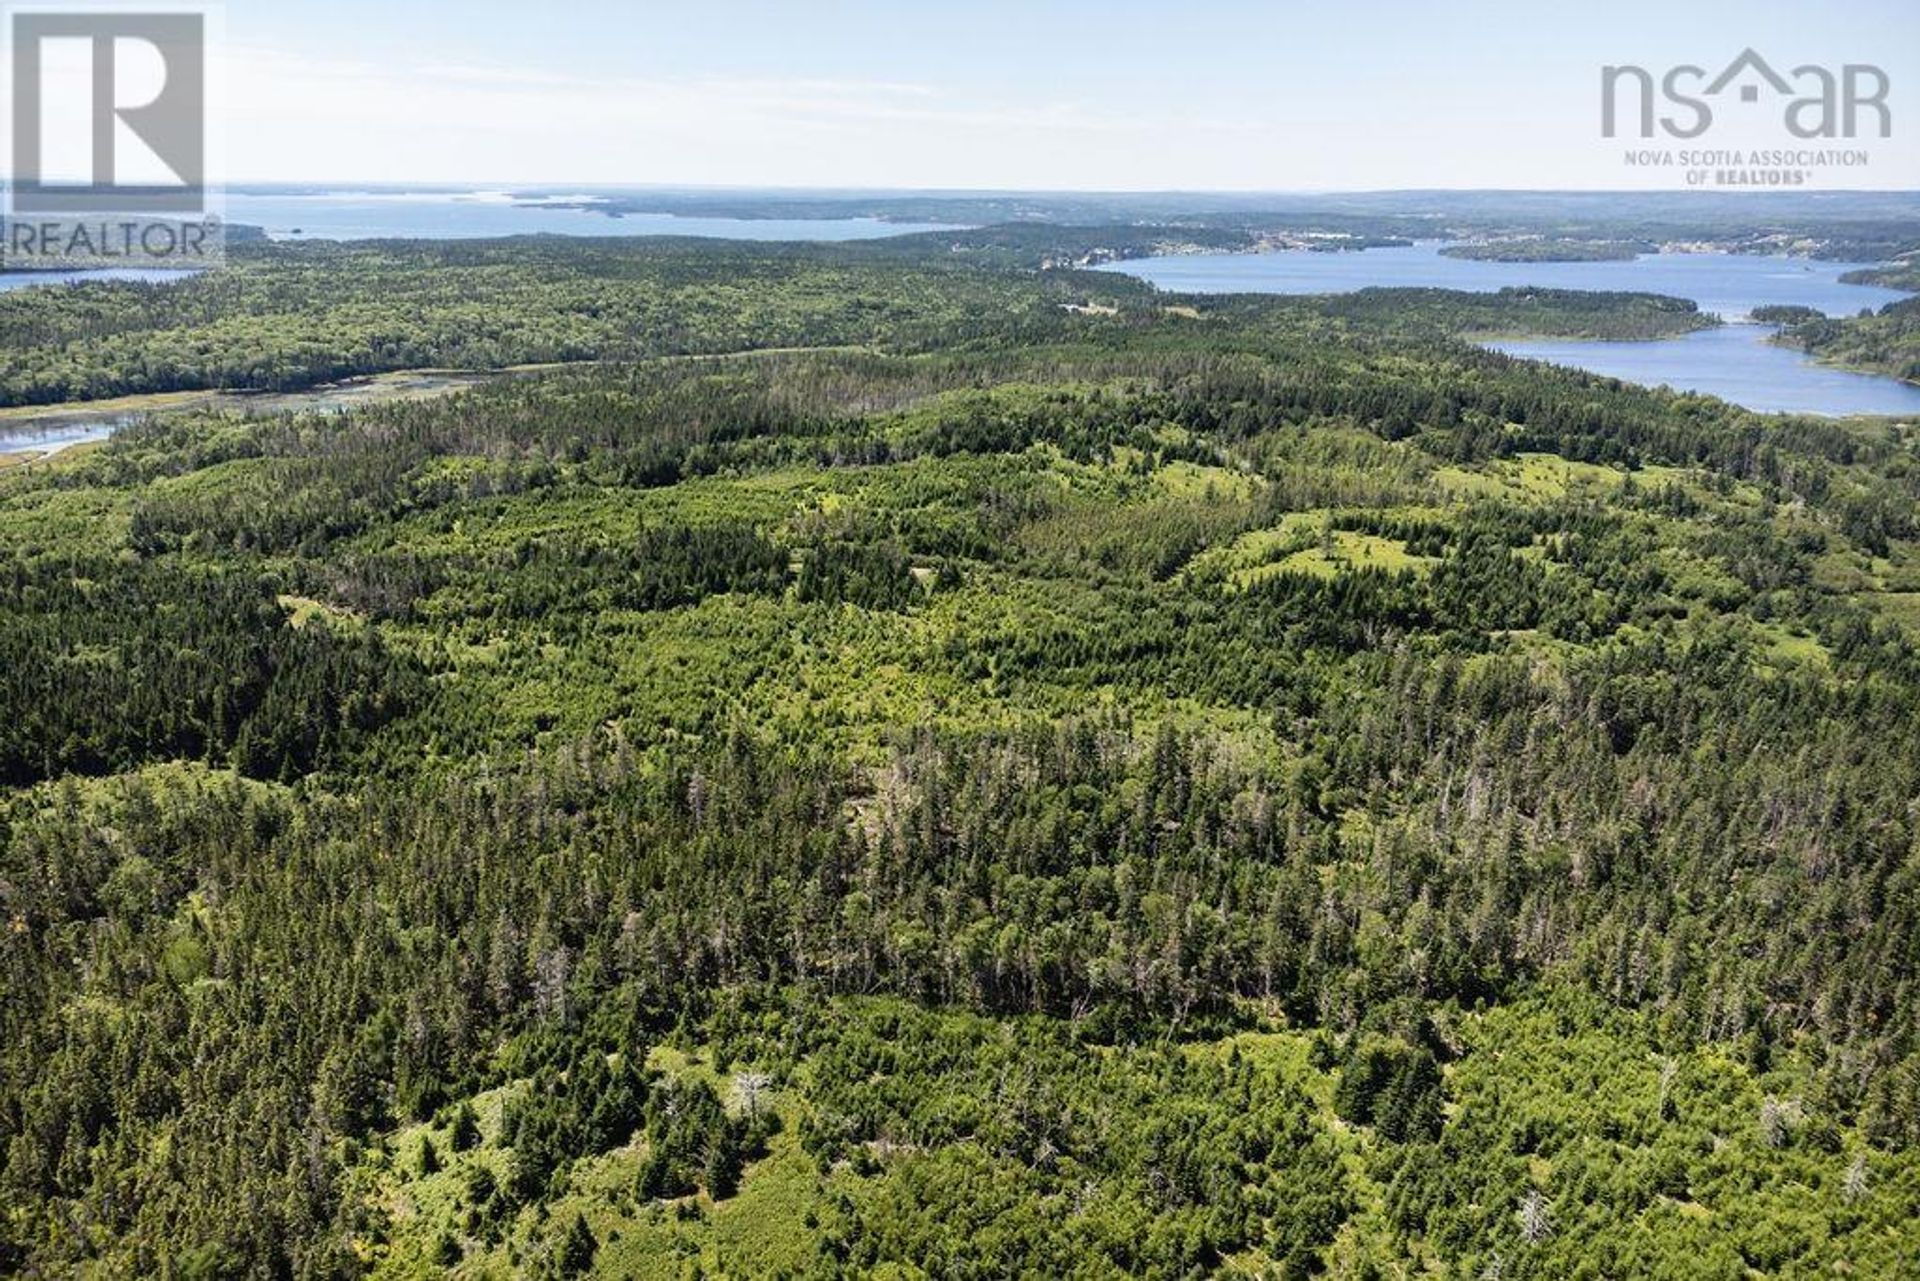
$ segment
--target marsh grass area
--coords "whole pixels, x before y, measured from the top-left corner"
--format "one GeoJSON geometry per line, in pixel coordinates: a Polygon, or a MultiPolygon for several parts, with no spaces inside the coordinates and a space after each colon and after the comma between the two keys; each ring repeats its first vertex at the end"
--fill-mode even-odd
{"type": "Polygon", "coordinates": [[[143,394],[46,406],[0,407],[0,467],[25,463],[105,439],[116,430],[141,419],[187,411],[221,414],[260,415],[330,412],[403,400],[426,399],[470,388],[488,380],[521,376],[556,366],[528,365],[481,371],[433,369],[401,370],[324,384],[300,391],[189,391],[143,394]]]}

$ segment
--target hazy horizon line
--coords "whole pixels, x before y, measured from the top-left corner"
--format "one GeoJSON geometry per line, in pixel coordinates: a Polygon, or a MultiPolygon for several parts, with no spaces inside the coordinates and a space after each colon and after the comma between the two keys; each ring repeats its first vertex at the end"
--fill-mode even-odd
{"type": "MultiPolygon", "coordinates": [[[[475,178],[455,180],[400,180],[323,176],[310,178],[246,178],[211,184],[214,192],[266,188],[348,187],[358,190],[552,192],[556,191],[693,193],[724,192],[800,195],[927,195],[949,197],[1052,196],[1199,196],[1234,197],[1287,196],[1469,195],[1679,196],[1713,198],[1920,196],[1920,187],[1837,187],[1763,188],[1447,186],[1269,187],[1079,187],[820,185],[638,181],[611,182],[558,179],[475,178]]],[[[0,188],[11,187],[12,177],[0,172],[0,188]]]]}

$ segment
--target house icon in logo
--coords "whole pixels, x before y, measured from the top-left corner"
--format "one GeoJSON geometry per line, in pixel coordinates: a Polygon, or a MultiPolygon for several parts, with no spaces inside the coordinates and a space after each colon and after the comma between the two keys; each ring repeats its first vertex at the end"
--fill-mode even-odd
{"type": "MultiPolygon", "coordinates": [[[[1769,65],[1756,51],[1749,47],[1741,52],[1703,91],[1708,96],[1718,96],[1746,73],[1752,73],[1778,93],[1791,95],[1794,91],[1792,85],[1769,65]]],[[[1750,81],[1739,85],[1740,100],[1745,103],[1753,103],[1759,100],[1761,84],[1750,81]]]]}

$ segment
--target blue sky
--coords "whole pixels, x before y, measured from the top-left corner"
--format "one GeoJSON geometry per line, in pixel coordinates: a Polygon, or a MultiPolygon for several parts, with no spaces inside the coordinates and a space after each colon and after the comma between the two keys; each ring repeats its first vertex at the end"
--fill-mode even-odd
{"type": "MultiPolygon", "coordinates": [[[[767,2],[564,3],[228,0],[225,165],[232,180],[351,180],[999,188],[1316,190],[1397,187],[1608,187],[1674,183],[1625,168],[1621,144],[1598,137],[1598,68],[1607,63],[1723,65],[1747,45],[1779,64],[1878,62],[1893,81],[1894,137],[1866,141],[1871,164],[1847,177],[1853,186],[1920,188],[1920,7],[1911,0],[1603,4],[1199,1],[1185,5],[981,0],[963,5],[767,2]]],[[[1765,131],[1728,125],[1694,144],[1765,141],[1765,131]]]]}

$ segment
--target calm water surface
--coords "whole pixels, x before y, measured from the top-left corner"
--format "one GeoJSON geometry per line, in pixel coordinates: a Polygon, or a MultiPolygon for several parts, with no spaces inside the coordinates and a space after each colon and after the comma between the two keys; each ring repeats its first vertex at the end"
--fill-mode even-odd
{"type": "MultiPolygon", "coordinates": [[[[1302,250],[1259,254],[1206,254],[1143,259],[1106,266],[1177,292],[1342,293],[1369,287],[1433,287],[1488,292],[1511,286],[1652,292],[1687,298],[1730,321],[1741,321],[1756,307],[1771,304],[1803,304],[1833,315],[1849,315],[1912,296],[1889,288],[1841,283],[1840,274],[1869,264],[1726,254],[1658,254],[1619,262],[1545,263],[1484,262],[1444,257],[1436,241],[1411,246],[1329,254],[1302,250]]],[[[1920,388],[1889,378],[1832,369],[1768,341],[1773,327],[1739,322],[1721,329],[1650,342],[1525,341],[1488,344],[1511,354],[1579,367],[1632,382],[1707,393],[1763,412],[1920,415],[1920,388]]]]}
{"type": "MultiPolygon", "coordinates": [[[[525,203],[498,192],[341,192],[306,194],[228,192],[224,200],[226,221],[262,227],[274,239],[479,238],[531,234],[586,236],[688,236],[731,239],[810,241],[848,241],[947,229],[945,224],[880,221],[872,218],[798,219],[748,219],[627,213],[616,217],[590,209],[558,206],[552,201],[525,203]]],[[[561,198],[592,201],[591,195],[561,198]]]]}
{"type": "Polygon", "coordinates": [[[29,454],[49,456],[77,445],[107,438],[116,430],[137,418],[136,414],[126,414],[113,417],[48,427],[33,426],[22,429],[10,429],[0,423],[0,454],[29,454]]]}
{"type": "Polygon", "coordinates": [[[1565,340],[1498,341],[1486,344],[1512,355],[1580,368],[1646,385],[1696,391],[1766,412],[1793,412],[1830,416],[1842,414],[1920,415],[1920,388],[1897,380],[1817,364],[1798,351],[1769,343],[1772,326],[1744,324],[1697,332],[1679,338],[1641,342],[1588,342],[1565,340]]]}

